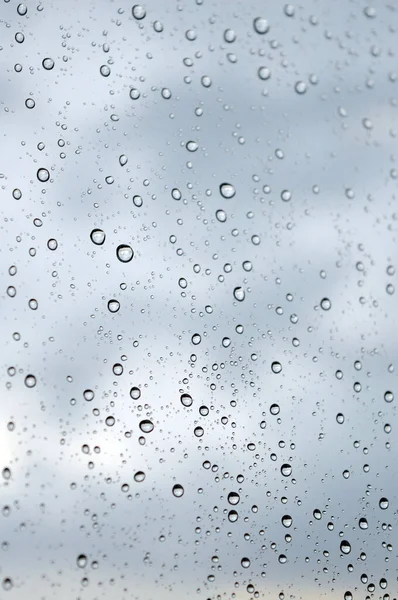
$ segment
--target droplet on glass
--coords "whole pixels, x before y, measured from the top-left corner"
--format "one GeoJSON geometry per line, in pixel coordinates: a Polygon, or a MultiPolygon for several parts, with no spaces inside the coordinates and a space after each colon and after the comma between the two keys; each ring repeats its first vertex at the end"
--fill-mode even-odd
{"type": "Polygon", "coordinates": [[[117,246],[116,252],[117,258],[118,258],[120,262],[126,263],[131,261],[134,255],[133,249],[128,245],[124,244],[117,246]]]}
{"type": "Polygon", "coordinates": [[[236,300],[240,302],[242,302],[245,298],[245,292],[243,288],[241,287],[236,287],[233,292],[233,295],[236,300]]]}
{"type": "Polygon", "coordinates": [[[229,199],[235,196],[236,192],[235,188],[232,184],[228,183],[222,183],[220,186],[220,193],[224,198],[229,199]]]}
{"type": "Polygon", "coordinates": [[[91,241],[95,244],[97,245],[101,245],[105,242],[106,235],[104,231],[100,229],[93,229],[90,234],[91,241]]]}
{"type": "Polygon", "coordinates": [[[118,312],[120,308],[120,303],[116,299],[112,299],[108,301],[108,308],[109,312],[114,313],[118,312]]]}
{"type": "Polygon", "coordinates": [[[37,382],[36,378],[34,375],[30,374],[25,377],[25,383],[26,387],[31,388],[35,387],[37,382]]]}
{"type": "Polygon", "coordinates": [[[175,484],[172,489],[172,492],[175,497],[179,498],[183,496],[184,494],[184,490],[183,486],[179,484],[175,484]]]}
{"type": "Polygon", "coordinates": [[[256,33],[261,34],[265,34],[269,31],[270,27],[268,22],[266,18],[260,17],[258,17],[254,19],[253,23],[253,27],[256,33]]]}
{"type": "Polygon", "coordinates": [[[39,168],[37,172],[37,179],[41,182],[46,182],[48,181],[50,177],[50,173],[49,172],[46,168],[39,168]]]}

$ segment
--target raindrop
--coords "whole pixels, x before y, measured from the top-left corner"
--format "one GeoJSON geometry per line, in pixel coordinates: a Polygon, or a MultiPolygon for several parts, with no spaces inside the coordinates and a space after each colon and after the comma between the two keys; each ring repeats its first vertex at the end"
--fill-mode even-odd
{"type": "Polygon", "coordinates": [[[154,427],[154,426],[153,422],[148,419],[144,419],[146,420],[142,420],[139,424],[139,428],[140,428],[142,432],[147,434],[153,431],[154,427]]]}
{"type": "Polygon", "coordinates": [[[40,168],[37,172],[37,179],[41,182],[46,182],[49,180],[50,176],[50,174],[48,170],[44,168],[40,168]]]}
{"type": "Polygon", "coordinates": [[[346,540],[343,540],[340,544],[340,549],[343,554],[349,554],[351,551],[351,547],[350,543],[346,540]]]}
{"type": "Polygon", "coordinates": [[[140,94],[139,90],[135,88],[131,88],[129,93],[130,97],[132,100],[136,100],[140,98],[140,94]]]}
{"type": "Polygon", "coordinates": [[[229,504],[233,505],[237,505],[240,501],[240,495],[236,492],[230,492],[228,495],[228,500],[229,504]]]}
{"type": "Polygon", "coordinates": [[[108,309],[111,313],[115,313],[119,311],[120,307],[120,302],[115,299],[113,299],[108,301],[108,309]]]}
{"type": "Polygon", "coordinates": [[[241,287],[236,287],[233,292],[234,297],[237,301],[242,302],[245,298],[245,292],[243,288],[241,287]]]}
{"type": "Polygon", "coordinates": [[[142,471],[137,471],[134,475],[134,481],[138,482],[142,482],[144,481],[146,476],[144,472],[142,471]]]}
{"type": "Polygon", "coordinates": [[[281,466],[281,474],[286,477],[290,476],[292,472],[292,468],[290,464],[286,463],[281,466]]]}
{"type": "Polygon", "coordinates": [[[120,262],[126,263],[131,261],[134,255],[133,249],[128,245],[124,244],[117,246],[116,252],[117,258],[118,258],[120,262]]]}
{"type": "Polygon", "coordinates": [[[281,520],[284,527],[289,528],[292,524],[293,520],[291,516],[289,515],[284,515],[281,520]]]}
{"type": "Polygon", "coordinates": [[[189,141],[186,143],[186,147],[189,152],[195,152],[198,150],[198,146],[197,142],[193,141],[189,141]]]}
{"type": "Polygon", "coordinates": [[[121,166],[125,166],[127,164],[128,160],[127,156],[123,154],[119,156],[119,163],[121,166]]]}
{"type": "Polygon", "coordinates": [[[42,64],[43,68],[47,70],[52,70],[54,67],[54,60],[50,58],[45,58],[44,60],[43,58],[42,64]]]}
{"type": "Polygon", "coordinates": [[[138,400],[141,396],[141,392],[139,388],[134,386],[135,387],[131,387],[130,392],[130,397],[135,400],[138,400]]]}
{"type": "Polygon", "coordinates": [[[216,211],[216,217],[218,221],[223,223],[226,222],[227,218],[227,216],[224,210],[220,209],[216,211]]]}
{"type": "Polygon", "coordinates": [[[253,23],[253,27],[256,33],[260,34],[264,34],[268,32],[270,27],[268,22],[265,18],[261,17],[258,17],[254,19],[253,23]]]}
{"type": "Polygon", "coordinates": [[[25,377],[25,383],[26,387],[31,388],[35,387],[37,382],[36,378],[34,375],[30,374],[25,377]]]}
{"type": "Polygon", "coordinates": [[[249,567],[251,563],[249,558],[245,557],[241,559],[241,564],[243,568],[249,568],[249,567]]]}
{"type": "Polygon", "coordinates": [[[141,5],[134,5],[132,8],[132,13],[133,17],[137,20],[141,20],[145,18],[146,14],[146,12],[145,8],[141,5]]]}
{"type": "Polygon", "coordinates": [[[323,310],[326,311],[330,310],[331,306],[331,301],[327,298],[326,297],[321,300],[320,305],[323,310]]]}
{"type": "Polygon", "coordinates": [[[220,193],[224,198],[229,199],[235,196],[236,192],[235,188],[232,184],[228,183],[222,183],[220,186],[220,193]]]}
{"type": "Polygon", "coordinates": [[[300,95],[305,94],[306,90],[307,92],[307,87],[306,83],[302,81],[298,81],[295,85],[295,89],[296,93],[300,95]]]}
{"type": "Polygon", "coordinates": [[[108,427],[112,427],[115,423],[115,418],[113,416],[109,416],[105,418],[105,423],[108,427]]]}
{"type": "Polygon", "coordinates": [[[386,510],[389,506],[389,501],[386,497],[382,497],[379,501],[379,506],[382,510],[386,510]]]}
{"type": "Polygon", "coordinates": [[[87,559],[86,555],[82,554],[81,554],[77,557],[76,562],[78,567],[84,569],[87,563],[87,559]]]}
{"type": "Polygon", "coordinates": [[[282,371],[282,364],[277,361],[273,361],[271,365],[271,369],[273,373],[278,374],[282,371]]]}
{"type": "Polygon", "coordinates": [[[182,485],[178,484],[177,484],[173,486],[172,491],[173,495],[178,498],[182,497],[184,494],[184,489],[182,485]]]}
{"type": "Polygon", "coordinates": [[[181,394],[180,399],[181,402],[184,407],[189,407],[192,405],[193,401],[193,400],[190,394],[184,393],[185,394],[181,394]]]}
{"type": "Polygon", "coordinates": [[[100,229],[93,229],[90,234],[91,241],[95,244],[97,245],[101,245],[105,242],[106,235],[104,231],[100,229]]]}

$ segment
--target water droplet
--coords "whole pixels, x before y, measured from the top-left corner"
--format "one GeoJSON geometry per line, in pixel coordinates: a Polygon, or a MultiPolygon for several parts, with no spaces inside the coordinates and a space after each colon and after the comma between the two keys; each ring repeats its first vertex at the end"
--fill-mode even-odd
{"type": "Polygon", "coordinates": [[[148,419],[144,419],[146,420],[142,420],[139,424],[139,428],[140,428],[142,432],[147,434],[153,431],[154,427],[154,426],[153,422],[148,419]]]}
{"type": "Polygon", "coordinates": [[[46,182],[49,180],[50,176],[50,174],[48,170],[44,168],[40,168],[37,172],[37,179],[41,182],[46,182]]]}
{"type": "Polygon", "coordinates": [[[119,156],[119,163],[121,166],[125,166],[127,164],[128,160],[127,156],[123,154],[119,156]]]}
{"type": "Polygon", "coordinates": [[[201,78],[201,82],[203,86],[203,87],[208,88],[211,86],[212,82],[210,77],[206,75],[201,78]]]}
{"type": "Polygon", "coordinates": [[[144,472],[142,471],[137,471],[134,475],[134,481],[139,483],[144,481],[146,476],[144,472]]]}
{"type": "Polygon", "coordinates": [[[132,100],[136,100],[140,98],[140,91],[137,89],[133,87],[134,88],[131,88],[129,93],[130,97],[132,100]]]}
{"type": "Polygon", "coordinates": [[[5,577],[2,582],[2,586],[5,591],[10,591],[13,587],[13,582],[11,578],[5,577]]]}
{"type": "Polygon", "coordinates": [[[54,64],[55,64],[53,59],[47,57],[43,59],[42,64],[43,68],[47,70],[51,70],[54,68],[54,64]]]}
{"type": "Polygon", "coordinates": [[[108,301],[108,309],[111,313],[115,313],[119,311],[120,307],[120,302],[115,299],[113,299],[108,301]]]}
{"type": "Polygon", "coordinates": [[[192,340],[192,344],[196,345],[200,344],[201,340],[201,338],[200,334],[196,333],[193,336],[192,334],[191,342],[192,340]]]}
{"type": "Polygon", "coordinates": [[[336,416],[336,419],[337,423],[342,424],[344,423],[345,419],[344,415],[342,413],[338,413],[336,416]]]}
{"type": "Polygon", "coordinates": [[[295,90],[297,94],[301,95],[305,94],[307,90],[307,86],[305,82],[301,81],[297,81],[295,85],[295,90]]]}
{"type": "Polygon", "coordinates": [[[251,563],[249,558],[245,557],[244,556],[241,560],[241,564],[243,568],[249,568],[249,567],[251,563]]]}
{"type": "Polygon", "coordinates": [[[77,557],[76,562],[78,567],[81,568],[85,568],[85,567],[87,563],[87,559],[86,555],[82,554],[81,554],[77,557]]]}
{"type": "Polygon", "coordinates": [[[236,492],[230,492],[228,495],[228,500],[229,504],[233,505],[237,505],[240,501],[240,495],[236,492]]]}
{"type": "Polygon", "coordinates": [[[270,79],[271,75],[271,72],[269,68],[264,66],[263,66],[258,69],[258,77],[262,80],[266,81],[266,80],[270,79]]]}
{"type": "Polygon", "coordinates": [[[331,306],[331,301],[327,298],[326,297],[321,300],[320,305],[323,310],[326,311],[330,310],[331,306]]]}
{"type": "Polygon", "coordinates": [[[115,418],[113,416],[109,416],[105,418],[105,423],[108,427],[112,427],[115,423],[115,418]]]}
{"type": "Polygon", "coordinates": [[[169,88],[164,88],[161,90],[161,94],[163,98],[168,100],[169,99],[171,98],[172,94],[169,88]]]}
{"type": "Polygon", "coordinates": [[[258,245],[262,242],[261,241],[260,237],[256,234],[254,234],[251,238],[251,240],[252,244],[257,246],[258,245]]]}
{"type": "Polygon", "coordinates": [[[237,301],[242,302],[245,298],[245,292],[243,288],[241,287],[236,287],[233,292],[234,297],[237,301]]]}
{"type": "Polygon", "coordinates": [[[179,484],[175,484],[172,489],[172,492],[175,497],[179,498],[183,496],[184,494],[184,490],[183,486],[179,484]]]}
{"type": "Polygon", "coordinates": [[[284,554],[280,554],[278,558],[278,560],[281,564],[285,564],[287,562],[287,558],[284,554]]]}
{"type": "Polygon", "coordinates": [[[280,406],[277,404],[275,403],[271,405],[270,409],[270,413],[275,416],[279,414],[280,410],[280,406]]]}
{"type": "Polygon", "coordinates": [[[262,17],[258,17],[254,19],[253,23],[253,27],[256,33],[261,34],[261,35],[267,33],[270,29],[268,21],[264,18],[262,17]]]}
{"type": "Polygon", "coordinates": [[[237,511],[233,510],[230,510],[228,514],[228,520],[233,523],[234,521],[235,523],[238,519],[238,515],[237,511]]]}
{"type": "Polygon", "coordinates": [[[343,540],[340,544],[340,549],[343,554],[349,554],[351,551],[351,547],[350,543],[346,540],[343,540]]]}
{"type": "Polygon", "coordinates": [[[234,30],[232,29],[226,29],[224,32],[224,40],[228,43],[233,43],[236,39],[236,34],[234,30]]]}
{"type": "Polygon", "coordinates": [[[385,497],[381,497],[379,501],[379,506],[382,510],[386,510],[389,506],[389,500],[385,497]]]}
{"type": "Polygon", "coordinates": [[[225,348],[229,347],[231,343],[231,339],[228,337],[224,337],[222,340],[222,346],[225,348]]]}
{"type": "Polygon", "coordinates": [[[286,4],[284,7],[284,14],[289,17],[293,17],[295,13],[295,9],[294,5],[290,4],[286,4]]]}
{"type": "Polygon", "coordinates": [[[27,98],[25,101],[25,106],[29,109],[33,109],[35,106],[35,102],[33,98],[27,98]]]}
{"type": "Polygon", "coordinates": [[[319,509],[314,509],[313,514],[313,515],[316,520],[321,520],[322,516],[322,514],[320,510],[319,509]]]}
{"type": "Polygon", "coordinates": [[[95,244],[97,245],[101,245],[105,242],[106,235],[104,231],[100,229],[93,229],[90,234],[91,241],[95,244]]]}
{"type": "Polygon", "coordinates": [[[223,223],[226,222],[227,218],[227,216],[224,210],[220,209],[216,211],[216,217],[218,221],[223,223]]]}
{"type": "Polygon", "coordinates": [[[86,401],[92,401],[95,395],[93,390],[89,389],[87,389],[83,392],[83,396],[86,401]]]}
{"type": "Polygon", "coordinates": [[[133,249],[128,245],[124,244],[117,246],[116,255],[120,262],[126,263],[131,261],[134,255],[133,249]]]}
{"type": "Polygon", "coordinates": [[[291,527],[293,520],[291,516],[289,515],[284,515],[281,520],[282,523],[284,527],[288,528],[291,527]]]}
{"type": "Polygon", "coordinates": [[[283,190],[281,193],[281,199],[285,202],[287,202],[291,200],[292,196],[291,192],[288,190],[283,190]]]}
{"type": "Polygon", "coordinates": [[[194,435],[197,437],[202,437],[204,435],[204,431],[203,427],[199,426],[196,426],[194,430],[194,435]]]}
{"type": "Polygon", "coordinates": [[[387,403],[391,403],[394,399],[394,394],[390,391],[386,391],[384,395],[384,399],[387,403]]]}
{"type": "Polygon", "coordinates": [[[145,8],[141,5],[134,5],[132,8],[132,13],[133,17],[137,20],[141,20],[145,18],[146,14],[146,12],[145,8]]]}
{"type": "Polygon", "coordinates": [[[277,361],[273,361],[271,365],[271,369],[273,373],[278,374],[282,371],[282,364],[277,361]]]}
{"type": "Polygon", "coordinates": [[[186,147],[189,152],[195,152],[198,150],[198,146],[197,142],[193,141],[189,141],[186,143],[186,147]]]}
{"type": "Polygon", "coordinates": [[[358,523],[360,528],[364,530],[367,529],[368,529],[368,523],[367,519],[362,517],[363,518],[360,518],[358,523]]]}
{"type": "Polygon", "coordinates": [[[235,196],[236,192],[235,188],[232,184],[228,183],[222,183],[220,186],[220,193],[224,198],[229,199],[235,196]]]}
{"type": "Polygon", "coordinates": [[[190,394],[184,393],[185,394],[181,394],[180,399],[181,402],[184,407],[189,407],[192,405],[193,401],[193,400],[190,394]]]}
{"type": "Polygon", "coordinates": [[[135,400],[138,400],[141,396],[141,391],[138,387],[134,386],[130,388],[130,397],[135,400]]]}
{"type": "Polygon", "coordinates": [[[30,374],[25,377],[25,383],[26,387],[31,388],[35,387],[37,382],[36,378],[34,375],[30,374]]]}

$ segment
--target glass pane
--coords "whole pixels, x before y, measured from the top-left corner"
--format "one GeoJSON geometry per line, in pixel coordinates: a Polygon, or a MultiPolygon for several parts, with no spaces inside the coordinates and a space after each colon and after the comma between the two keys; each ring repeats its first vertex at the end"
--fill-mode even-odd
{"type": "Polygon", "coordinates": [[[1,598],[179,600],[192,597],[215,600],[262,598],[277,600],[397,598],[397,476],[396,424],[397,300],[397,4],[306,0],[300,4],[204,0],[129,2],[64,0],[19,4],[13,0],[1,3],[1,324],[2,338],[0,587],[1,598]]]}

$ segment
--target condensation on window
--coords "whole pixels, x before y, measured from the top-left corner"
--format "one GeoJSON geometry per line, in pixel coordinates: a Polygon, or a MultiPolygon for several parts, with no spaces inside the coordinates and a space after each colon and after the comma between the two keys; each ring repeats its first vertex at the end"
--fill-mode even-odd
{"type": "Polygon", "coordinates": [[[142,5],[120,0],[29,0],[25,4],[0,0],[1,119],[0,170],[1,373],[0,432],[0,597],[5,599],[76,600],[126,599],[281,600],[392,600],[397,597],[398,457],[395,439],[397,379],[398,157],[398,5],[392,2],[305,0],[297,4],[254,0],[150,0],[142,5]]]}

